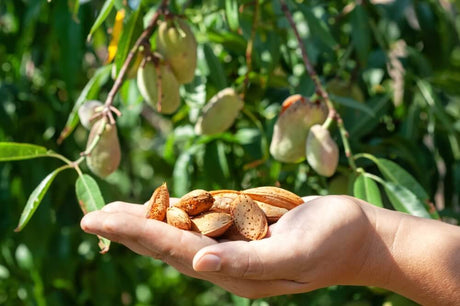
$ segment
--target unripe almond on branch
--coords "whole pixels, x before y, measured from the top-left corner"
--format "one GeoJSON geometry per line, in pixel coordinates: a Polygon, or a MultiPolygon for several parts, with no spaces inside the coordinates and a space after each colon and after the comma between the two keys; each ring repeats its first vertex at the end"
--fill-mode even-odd
{"type": "Polygon", "coordinates": [[[99,177],[104,178],[114,172],[119,166],[121,158],[121,152],[116,126],[108,123],[105,118],[95,122],[91,129],[87,144],[87,149],[91,148],[98,135],[100,135],[100,137],[96,144],[86,158],[87,165],[90,170],[99,177]]]}
{"type": "Polygon", "coordinates": [[[167,210],[169,206],[169,192],[166,183],[163,183],[162,185],[156,188],[151,197],[147,205],[146,214],[146,218],[153,219],[161,221],[165,220],[167,210]]]}
{"type": "Polygon", "coordinates": [[[192,230],[203,234],[209,237],[218,237],[224,234],[225,232],[233,223],[232,218],[229,214],[220,212],[206,212],[196,217],[192,218],[191,223],[192,221],[192,230]]]}
{"type": "Polygon", "coordinates": [[[251,240],[258,240],[263,238],[266,236],[268,229],[268,225],[266,217],[263,211],[259,207],[252,199],[251,197],[245,194],[240,194],[232,203],[231,215],[234,223],[239,232],[245,237],[251,240]]]}
{"type": "Polygon", "coordinates": [[[336,142],[332,139],[328,130],[320,125],[314,125],[310,130],[306,143],[306,155],[309,165],[320,175],[328,177],[332,176],[335,172],[338,164],[339,156],[339,151],[336,142]]]}
{"type": "Polygon", "coordinates": [[[198,134],[203,134],[207,135],[220,133],[225,131],[232,126],[235,120],[243,106],[243,102],[237,94],[232,88],[227,88],[222,90],[212,97],[209,101],[203,108],[201,116],[199,117],[195,126],[195,132],[198,134]]]}
{"type": "Polygon", "coordinates": [[[277,207],[284,208],[289,210],[296,207],[304,202],[301,197],[287,190],[278,187],[270,186],[262,186],[244,190],[243,193],[249,196],[253,199],[257,201],[263,202],[277,207]]]}
{"type": "Polygon", "coordinates": [[[167,209],[166,213],[166,217],[167,223],[176,227],[177,228],[185,230],[190,230],[191,228],[191,220],[187,213],[183,210],[177,207],[173,206],[167,209]]]}
{"type": "Polygon", "coordinates": [[[187,23],[181,19],[176,18],[175,20],[160,21],[158,29],[158,33],[156,42],[158,50],[169,63],[179,83],[183,84],[191,82],[193,80],[196,67],[197,57],[197,44],[193,33],[187,23]]]}
{"type": "Polygon", "coordinates": [[[186,194],[180,198],[179,202],[178,202],[173,205],[185,211],[187,214],[192,216],[197,215],[210,209],[214,202],[213,196],[209,192],[200,189],[196,189],[186,194]]]}
{"type": "Polygon", "coordinates": [[[156,64],[152,61],[146,60],[144,59],[139,68],[137,74],[137,84],[140,92],[146,102],[159,112],[165,114],[170,114],[176,111],[180,105],[179,84],[176,79],[169,66],[164,63],[160,63],[156,64]]]}
{"type": "Polygon", "coordinates": [[[305,142],[311,125],[323,123],[327,117],[327,107],[322,103],[313,103],[306,98],[299,95],[294,95],[289,97],[283,102],[282,109],[274,126],[273,136],[270,146],[270,152],[275,159],[287,163],[295,163],[300,162],[305,159],[305,142]]]}
{"type": "Polygon", "coordinates": [[[87,129],[91,129],[92,126],[94,122],[93,123],[91,119],[96,113],[98,108],[100,108],[104,105],[99,101],[95,100],[90,100],[86,102],[78,109],[78,113],[80,120],[81,124],[87,129]]]}

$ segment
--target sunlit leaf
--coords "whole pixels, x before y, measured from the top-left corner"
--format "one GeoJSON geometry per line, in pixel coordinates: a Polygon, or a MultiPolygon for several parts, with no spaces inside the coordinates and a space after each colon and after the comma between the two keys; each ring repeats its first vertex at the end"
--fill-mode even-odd
{"type": "Polygon", "coordinates": [[[185,194],[190,191],[191,182],[190,177],[190,169],[192,160],[192,156],[189,152],[185,151],[178,158],[175,164],[173,172],[173,176],[174,182],[173,186],[174,194],[178,196],[181,196],[185,194]]]}
{"type": "MultiPolygon", "coordinates": [[[[76,182],[76,194],[81,208],[84,214],[94,211],[99,210],[106,204],[102,196],[101,192],[97,183],[92,177],[86,174],[81,174],[76,182]]],[[[99,246],[101,250],[101,253],[105,253],[109,250],[110,244],[110,240],[99,236],[99,246]]]]}
{"type": "Polygon", "coordinates": [[[90,40],[92,35],[102,24],[108,16],[110,13],[114,5],[114,0],[106,0],[97,18],[91,28],[87,39],[90,40]]]}
{"type": "Polygon", "coordinates": [[[67,165],[56,169],[45,177],[30,195],[24,208],[19,221],[18,225],[15,230],[16,232],[20,231],[24,228],[35,212],[56,176],[63,170],[69,168],[67,165]]]}
{"type": "Polygon", "coordinates": [[[382,199],[381,198],[380,191],[376,183],[372,179],[368,177],[361,173],[356,179],[353,186],[353,192],[354,196],[367,202],[379,207],[383,207],[382,199]]]}
{"type": "Polygon", "coordinates": [[[40,157],[46,156],[47,150],[46,148],[41,146],[30,144],[24,143],[4,142],[0,142],[0,161],[5,161],[22,160],[40,157]]]}
{"type": "Polygon", "coordinates": [[[411,214],[412,215],[427,218],[431,218],[430,214],[429,214],[424,205],[410,190],[399,184],[391,182],[384,182],[384,187],[387,195],[394,208],[399,211],[411,214]]]}
{"type": "Polygon", "coordinates": [[[112,38],[108,47],[108,56],[106,62],[106,64],[111,62],[114,59],[117,52],[119,42],[123,27],[123,21],[125,17],[126,13],[127,12],[123,9],[118,11],[115,17],[115,21],[112,30],[112,38]]]}
{"type": "Polygon", "coordinates": [[[239,22],[238,1],[236,0],[225,0],[225,12],[227,20],[229,26],[232,31],[237,31],[239,28],[239,22]]]}

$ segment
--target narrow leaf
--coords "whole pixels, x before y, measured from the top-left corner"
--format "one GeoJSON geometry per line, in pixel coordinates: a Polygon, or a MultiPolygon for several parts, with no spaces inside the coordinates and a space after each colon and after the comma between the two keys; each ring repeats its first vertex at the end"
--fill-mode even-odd
{"type": "Polygon", "coordinates": [[[399,211],[411,214],[412,215],[427,218],[431,218],[423,203],[408,189],[401,185],[391,182],[385,182],[384,180],[383,184],[387,195],[394,208],[399,211]]]}
{"type": "MultiPolygon", "coordinates": [[[[105,202],[102,196],[101,192],[97,183],[92,177],[86,174],[81,174],[76,182],[76,194],[81,208],[84,214],[101,209],[105,204],[105,202]]],[[[107,239],[100,236],[98,236],[99,240],[99,246],[101,250],[100,253],[105,253],[109,250],[110,244],[110,240],[107,239]]]]}
{"type": "Polygon", "coordinates": [[[47,150],[46,148],[41,146],[30,144],[24,143],[4,142],[0,142],[0,161],[5,161],[22,160],[29,159],[46,156],[47,150]]]}
{"type": "Polygon", "coordinates": [[[209,81],[213,83],[219,91],[227,86],[227,82],[223,68],[219,60],[215,55],[211,47],[206,43],[203,47],[204,53],[209,70],[209,81]]]}
{"type": "Polygon", "coordinates": [[[191,166],[192,158],[191,154],[187,151],[184,151],[178,158],[175,164],[173,172],[173,176],[174,182],[173,186],[174,194],[180,196],[186,194],[189,190],[191,184],[190,179],[190,174],[189,167],[191,166]]]}
{"type": "Polygon", "coordinates": [[[379,207],[383,207],[382,199],[381,198],[380,191],[376,183],[370,178],[362,174],[355,179],[353,188],[353,192],[354,196],[367,202],[379,207]]]}
{"type": "Polygon", "coordinates": [[[51,184],[59,172],[70,167],[66,165],[56,169],[45,177],[40,183],[34,190],[29,197],[27,201],[24,209],[21,215],[18,225],[15,230],[17,232],[22,230],[26,225],[38,207],[51,184]]]}
{"type": "Polygon", "coordinates": [[[90,40],[92,35],[99,27],[103,23],[110,13],[112,9],[114,4],[114,0],[106,0],[97,18],[91,28],[87,39],[88,41],[90,40]]]}
{"type": "Polygon", "coordinates": [[[371,47],[371,35],[369,22],[369,18],[365,9],[363,6],[358,4],[355,8],[351,14],[352,31],[351,32],[352,43],[357,53],[360,62],[365,66],[371,47]]]}
{"type": "Polygon", "coordinates": [[[227,20],[229,27],[232,31],[237,31],[239,28],[238,4],[238,0],[226,0],[225,3],[225,12],[227,20]]]}
{"type": "Polygon", "coordinates": [[[117,75],[125,61],[127,56],[135,41],[140,34],[143,28],[143,24],[141,12],[141,6],[134,12],[126,18],[126,23],[123,27],[120,39],[118,43],[117,52],[115,58],[115,62],[117,75]]]}
{"type": "Polygon", "coordinates": [[[93,76],[88,82],[82,91],[80,95],[75,103],[73,108],[67,120],[66,124],[59,137],[57,141],[58,143],[62,143],[62,141],[70,135],[77,125],[79,123],[78,110],[83,103],[88,100],[93,99],[97,96],[100,88],[107,80],[110,74],[112,67],[111,65],[107,65],[102,67],[97,70],[93,76]]]}
{"type": "Polygon", "coordinates": [[[329,94],[330,98],[335,102],[342,105],[362,111],[366,113],[371,117],[375,117],[375,114],[373,110],[365,104],[359,102],[351,98],[338,96],[331,94],[329,94]]]}
{"type": "Polygon", "coordinates": [[[105,204],[103,197],[96,181],[90,176],[86,174],[83,174],[77,179],[76,184],[76,192],[79,203],[84,214],[101,209],[105,204]]]}
{"type": "Polygon", "coordinates": [[[337,45],[337,43],[329,30],[329,27],[325,23],[325,22],[315,16],[312,12],[312,8],[303,4],[296,5],[302,12],[307,22],[310,31],[313,37],[321,41],[328,47],[332,49],[337,45]]]}

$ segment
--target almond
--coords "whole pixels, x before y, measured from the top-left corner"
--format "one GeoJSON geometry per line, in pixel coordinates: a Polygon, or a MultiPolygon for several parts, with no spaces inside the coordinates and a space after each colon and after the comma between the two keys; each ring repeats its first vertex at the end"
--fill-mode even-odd
{"type": "Polygon", "coordinates": [[[217,237],[223,235],[227,229],[231,226],[233,222],[230,214],[219,212],[207,212],[191,219],[192,225],[192,230],[203,234],[209,237],[217,237]]]}
{"type": "Polygon", "coordinates": [[[230,213],[231,209],[231,205],[232,203],[238,195],[238,194],[239,193],[230,191],[231,192],[216,193],[218,194],[214,195],[213,194],[214,200],[213,206],[209,209],[212,211],[223,212],[231,214],[230,213]]]}
{"type": "Polygon", "coordinates": [[[288,209],[289,210],[303,203],[302,198],[291,192],[284,189],[278,187],[268,186],[263,186],[244,190],[243,193],[250,196],[252,199],[266,203],[275,206],[288,209]]]}
{"type": "Polygon", "coordinates": [[[185,230],[190,230],[191,228],[191,222],[190,218],[185,211],[177,207],[172,206],[174,207],[169,207],[166,212],[166,217],[167,223],[177,228],[185,230]]]}
{"type": "Polygon", "coordinates": [[[192,216],[197,215],[210,209],[214,202],[213,196],[207,191],[201,189],[197,189],[188,193],[181,197],[180,201],[173,205],[184,210],[187,214],[192,216]]]}
{"type": "Polygon", "coordinates": [[[160,221],[164,221],[166,216],[166,212],[169,205],[169,194],[166,183],[163,183],[162,185],[156,188],[151,197],[147,205],[146,218],[151,219],[159,220],[160,221]]]}
{"type": "Polygon", "coordinates": [[[252,199],[249,195],[241,194],[233,201],[232,205],[231,214],[234,223],[239,232],[245,237],[251,240],[258,240],[263,238],[266,236],[268,229],[268,225],[267,220],[263,211],[259,207],[252,199]]]}
{"type": "Polygon", "coordinates": [[[255,201],[257,205],[261,208],[265,215],[269,224],[276,222],[287,212],[288,212],[288,209],[275,206],[259,201],[255,201]]]}

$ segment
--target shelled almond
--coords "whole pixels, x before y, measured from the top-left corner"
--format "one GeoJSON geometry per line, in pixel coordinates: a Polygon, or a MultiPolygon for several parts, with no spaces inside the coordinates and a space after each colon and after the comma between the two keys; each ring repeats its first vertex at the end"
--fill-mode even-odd
{"type": "Polygon", "coordinates": [[[173,205],[169,205],[169,193],[165,183],[155,190],[147,206],[146,217],[166,222],[180,229],[195,231],[207,236],[215,238],[222,238],[232,240],[258,240],[264,238],[268,231],[268,224],[276,222],[289,210],[303,203],[302,199],[294,193],[278,187],[266,186],[253,188],[240,191],[234,190],[217,190],[209,191],[198,189],[192,191],[184,195],[173,205]]]}

